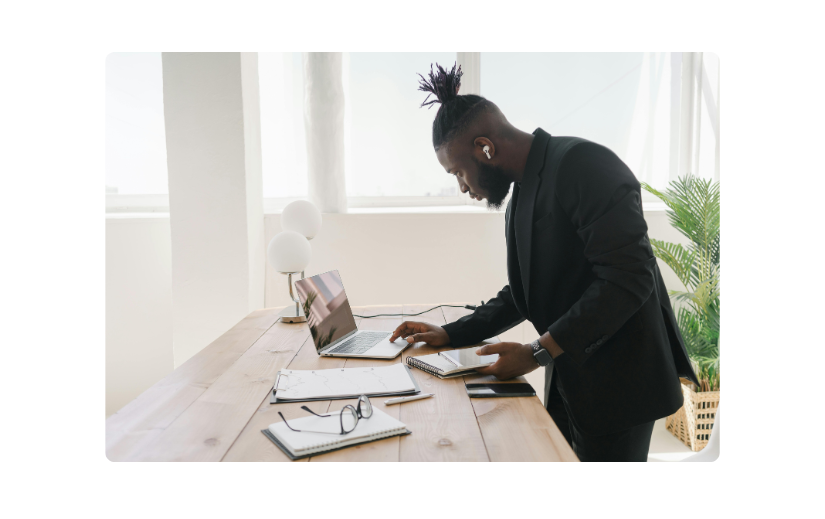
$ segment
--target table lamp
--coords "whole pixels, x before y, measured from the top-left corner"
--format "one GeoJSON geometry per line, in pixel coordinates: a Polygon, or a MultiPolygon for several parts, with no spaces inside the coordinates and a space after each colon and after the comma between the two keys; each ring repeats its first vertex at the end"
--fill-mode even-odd
{"type": "Polygon", "coordinates": [[[320,230],[322,222],[322,217],[320,212],[313,203],[305,200],[298,200],[292,202],[286,206],[282,212],[281,219],[281,225],[283,229],[297,232],[305,236],[307,240],[311,240],[317,235],[320,230]]]}
{"type": "Polygon", "coordinates": [[[280,272],[288,276],[290,297],[295,303],[295,307],[289,306],[280,313],[282,322],[293,323],[306,322],[306,317],[298,299],[294,296],[292,275],[300,273],[304,280],[304,270],[311,256],[311,248],[308,241],[313,239],[320,230],[322,222],[321,213],[313,203],[305,200],[298,200],[292,202],[285,207],[281,215],[281,225],[284,230],[271,241],[268,248],[268,257],[273,267],[280,272]],[[305,261],[303,260],[304,249],[306,253],[305,261]],[[299,241],[295,235],[304,239],[299,241]],[[280,238],[282,235],[289,236],[280,238]]]}
{"type": "Polygon", "coordinates": [[[282,322],[291,323],[305,322],[306,318],[300,304],[294,293],[293,286],[293,275],[301,273],[301,279],[305,278],[303,272],[311,257],[311,247],[306,237],[295,231],[285,230],[276,235],[270,242],[267,249],[267,256],[270,263],[275,270],[283,274],[287,275],[290,297],[294,304],[287,307],[279,313],[282,322]]]}

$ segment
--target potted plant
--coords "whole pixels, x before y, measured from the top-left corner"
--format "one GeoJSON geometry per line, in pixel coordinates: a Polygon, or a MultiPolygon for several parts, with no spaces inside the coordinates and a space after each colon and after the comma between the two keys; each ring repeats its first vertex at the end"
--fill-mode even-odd
{"type": "Polygon", "coordinates": [[[687,246],[651,239],[654,254],[673,270],[686,290],[671,290],[670,294],[675,303],[678,323],[690,359],[700,383],[697,387],[683,379],[682,385],[685,402],[682,408],[666,420],[667,429],[695,452],[707,445],[719,403],[720,385],[719,344],[720,316],[720,183],[689,176],[670,183],[663,193],[642,182],[643,188],[663,201],[668,207],[667,212],[671,225],[691,241],[687,246]]]}

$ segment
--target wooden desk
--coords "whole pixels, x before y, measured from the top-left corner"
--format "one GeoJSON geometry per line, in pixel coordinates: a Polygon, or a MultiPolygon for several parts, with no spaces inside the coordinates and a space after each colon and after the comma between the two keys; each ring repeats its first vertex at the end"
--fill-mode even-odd
{"type": "MultiPolygon", "coordinates": [[[[306,325],[277,323],[279,309],[262,309],[253,313],[106,420],[106,453],[112,461],[290,461],[285,455],[259,431],[280,420],[276,411],[280,411],[289,419],[306,415],[299,407],[306,404],[319,414],[330,409],[330,401],[270,405],[268,397],[277,371],[284,369],[322,369],[359,366],[382,366],[440,350],[421,344],[409,348],[395,361],[318,357],[306,325]]],[[[487,380],[480,376],[441,380],[420,370],[412,370],[423,391],[436,393],[435,398],[384,407],[384,398],[371,399],[374,405],[404,422],[413,433],[308,458],[312,461],[578,461],[537,397],[469,399],[463,384],[487,380]]],[[[352,308],[355,314],[416,313],[436,305],[395,305],[352,308]]],[[[457,308],[442,308],[411,319],[439,324],[454,321],[469,311],[457,308]]],[[[393,331],[404,319],[400,318],[356,319],[360,329],[393,331]]]]}

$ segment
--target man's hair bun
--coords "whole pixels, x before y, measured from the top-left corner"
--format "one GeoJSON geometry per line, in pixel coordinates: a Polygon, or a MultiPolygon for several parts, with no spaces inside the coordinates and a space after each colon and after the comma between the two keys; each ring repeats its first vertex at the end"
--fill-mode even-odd
{"type": "Polygon", "coordinates": [[[427,106],[431,108],[433,104],[437,103],[444,104],[457,98],[460,87],[462,72],[461,67],[456,64],[448,71],[444,68],[436,63],[434,72],[432,63],[429,75],[429,80],[420,75],[419,91],[428,92],[428,96],[421,105],[421,107],[427,106]],[[436,99],[429,99],[434,95],[436,99]]]}
{"type": "Polygon", "coordinates": [[[491,103],[479,95],[468,94],[462,95],[457,94],[461,85],[462,69],[455,63],[452,69],[448,70],[435,63],[435,71],[432,64],[428,79],[419,74],[420,81],[418,90],[429,93],[421,106],[431,108],[436,102],[440,105],[433,122],[432,134],[433,146],[437,150],[443,145],[469,126],[491,103]]]}

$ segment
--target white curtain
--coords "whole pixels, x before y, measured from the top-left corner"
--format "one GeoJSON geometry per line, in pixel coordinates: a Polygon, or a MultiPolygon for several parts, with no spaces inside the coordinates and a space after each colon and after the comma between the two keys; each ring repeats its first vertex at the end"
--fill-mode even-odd
{"type": "Polygon", "coordinates": [[[308,184],[309,199],[324,213],[345,213],[347,209],[347,200],[344,161],[344,98],[342,76],[343,53],[303,53],[305,97],[305,122],[308,184]]]}

